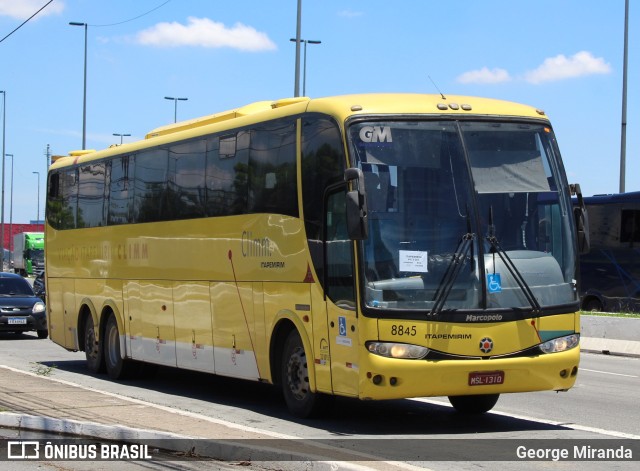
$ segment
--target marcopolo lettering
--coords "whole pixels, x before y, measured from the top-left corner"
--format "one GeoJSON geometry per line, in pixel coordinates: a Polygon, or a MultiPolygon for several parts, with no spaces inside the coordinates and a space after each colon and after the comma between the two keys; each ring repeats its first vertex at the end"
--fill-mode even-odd
{"type": "Polygon", "coordinates": [[[466,322],[480,322],[501,321],[504,317],[500,314],[486,315],[476,315],[468,314],[465,319],[466,322]]]}
{"type": "Polygon", "coordinates": [[[393,142],[391,128],[387,126],[363,126],[359,134],[360,139],[364,142],[370,143],[383,142],[393,142]]]}

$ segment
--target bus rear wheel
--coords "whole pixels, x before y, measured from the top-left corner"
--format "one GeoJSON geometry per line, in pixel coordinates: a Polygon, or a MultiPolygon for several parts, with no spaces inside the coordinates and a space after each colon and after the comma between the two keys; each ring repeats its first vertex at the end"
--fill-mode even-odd
{"type": "Polygon", "coordinates": [[[107,372],[110,378],[115,379],[125,379],[130,376],[132,366],[131,361],[122,358],[120,346],[120,335],[115,317],[112,313],[105,326],[103,350],[105,364],[107,372]]]}
{"type": "Polygon", "coordinates": [[[96,341],[95,328],[93,318],[89,313],[85,322],[84,335],[84,340],[85,354],[88,370],[94,373],[98,373],[103,372],[105,368],[103,356],[102,345],[96,341]]]}
{"type": "Polygon", "coordinates": [[[487,394],[485,395],[453,396],[449,396],[448,398],[453,407],[459,412],[465,414],[481,414],[493,409],[499,398],[499,394],[487,394]]]}
{"type": "Polygon", "coordinates": [[[312,392],[310,388],[308,368],[308,359],[301,339],[297,331],[293,330],[288,336],[284,344],[281,368],[281,383],[286,404],[289,410],[295,417],[306,418],[314,416],[320,411],[323,400],[323,395],[312,392]]]}

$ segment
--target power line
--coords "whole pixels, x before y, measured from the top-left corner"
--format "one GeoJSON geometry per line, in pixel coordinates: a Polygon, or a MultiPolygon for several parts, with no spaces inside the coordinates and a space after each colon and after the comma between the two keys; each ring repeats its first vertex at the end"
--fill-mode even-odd
{"type": "Polygon", "coordinates": [[[88,26],[95,27],[106,27],[120,25],[140,18],[145,16],[162,7],[171,1],[172,0],[168,0],[156,7],[144,13],[133,18],[128,19],[120,22],[110,24],[94,25],[92,24],[88,26]]]}
{"type": "Polygon", "coordinates": [[[0,44],[2,42],[14,33],[39,13],[51,3],[53,2],[53,0],[49,0],[49,2],[48,2],[31,16],[16,28],[0,40],[0,44]]]}

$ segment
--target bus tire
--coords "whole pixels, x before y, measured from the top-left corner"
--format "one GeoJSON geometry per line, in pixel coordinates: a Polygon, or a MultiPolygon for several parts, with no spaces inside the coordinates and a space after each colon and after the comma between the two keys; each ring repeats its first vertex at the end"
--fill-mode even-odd
{"type": "Polygon", "coordinates": [[[116,380],[121,379],[125,379],[130,376],[132,366],[129,360],[122,358],[120,347],[120,334],[118,330],[117,322],[114,315],[111,313],[105,327],[103,347],[103,351],[105,366],[109,377],[116,380]]]}
{"type": "Polygon", "coordinates": [[[104,372],[105,368],[102,346],[104,342],[96,342],[95,327],[93,320],[93,318],[89,313],[86,317],[84,329],[84,340],[85,356],[88,369],[93,373],[99,373],[104,372]]]}
{"type": "Polygon", "coordinates": [[[584,302],[582,310],[584,311],[591,312],[602,312],[603,310],[603,306],[600,300],[596,298],[590,298],[584,302]]]}
{"type": "Polygon", "coordinates": [[[499,398],[499,394],[486,394],[484,395],[452,396],[447,397],[456,411],[465,414],[481,414],[493,409],[499,398]]]}
{"type": "Polygon", "coordinates": [[[321,394],[312,392],[310,388],[307,363],[308,359],[300,336],[296,330],[292,330],[287,337],[283,349],[281,371],[281,382],[284,398],[289,411],[295,416],[301,418],[307,418],[312,417],[320,411],[322,400],[321,394]]]}

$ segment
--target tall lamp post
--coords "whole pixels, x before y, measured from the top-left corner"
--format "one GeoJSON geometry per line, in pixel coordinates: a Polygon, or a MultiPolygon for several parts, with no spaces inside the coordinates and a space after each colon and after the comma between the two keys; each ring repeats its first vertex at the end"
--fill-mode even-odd
{"type": "Polygon", "coordinates": [[[302,0],[297,0],[297,11],[296,32],[296,36],[295,43],[296,41],[295,60],[295,69],[294,92],[294,97],[300,96],[299,90],[300,74],[300,53],[301,31],[302,0]]]}
{"type": "Polygon", "coordinates": [[[629,1],[625,0],[625,14],[624,33],[623,56],[623,77],[622,100],[622,114],[621,137],[620,178],[619,176],[619,193],[625,193],[626,167],[626,142],[627,108],[627,91],[628,47],[628,29],[629,7],[629,1]]]}
{"type": "Polygon", "coordinates": [[[3,106],[2,119],[3,123],[2,128],[2,180],[0,218],[0,271],[4,271],[4,203],[5,181],[5,148],[6,126],[6,91],[0,91],[3,96],[3,106]]]}
{"type": "Polygon", "coordinates": [[[177,122],[177,102],[180,101],[184,101],[188,100],[188,98],[180,97],[171,97],[165,96],[164,98],[167,100],[173,100],[174,102],[174,123],[177,122]]]}
{"type": "Polygon", "coordinates": [[[82,150],[86,149],[86,108],[87,86],[87,27],[88,27],[87,23],[71,22],[70,21],[69,25],[76,26],[84,26],[84,76],[83,109],[83,121],[82,144],[82,150]]]}
{"type": "MultiPolygon", "coordinates": [[[[306,97],[306,74],[307,52],[307,44],[321,44],[321,40],[309,40],[302,39],[298,40],[303,43],[304,43],[303,64],[303,88],[302,95],[306,97]]],[[[296,39],[291,37],[290,41],[295,42],[299,41],[296,39]]]]}
{"type": "Polygon", "coordinates": [[[38,178],[38,182],[37,201],[37,213],[36,224],[39,223],[39,212],[40,192],[40,172],[34,171],[33,174],[37,174],[38,178]]]}
{"type": "Polygon", "coordinates": [[[120,144],[121,146],[123,143],[123,137],[127,137],[132,135],[131,134],[127,134],[113,133],[114,136],[119,136],[121,141],[120,144]]]}
{"type": "Polygon", "coordinates": [[[13,240],[12,219],[13,195],[13,190],[14,186],[13,186],[14,164],[13,166],[14,160],[14,155],[6,153],[6,157],[11,157],[11,182],[10,205],[10,211],[9,234],[9,251],[12,252],[13,250],[13,240]]]}

